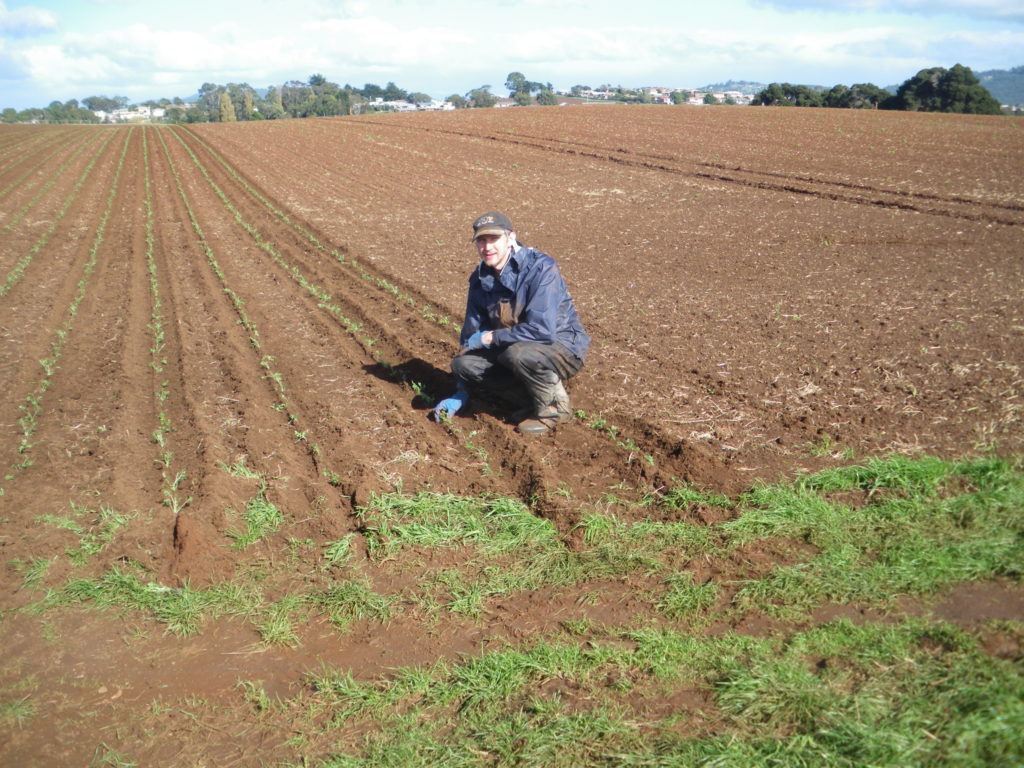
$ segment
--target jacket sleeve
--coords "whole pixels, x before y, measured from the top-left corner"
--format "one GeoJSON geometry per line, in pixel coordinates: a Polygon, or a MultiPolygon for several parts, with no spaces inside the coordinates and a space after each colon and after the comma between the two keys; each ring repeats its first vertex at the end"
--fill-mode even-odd
{"type": "Polygon", "coordinates": [[[486,317],[486,313],[485,309],[478,300],[472,279],[471,278],[467,296],[467,304],[464,321],[459,339],[460,347],[464,346],[471,335],[485,326],[486,317]]]}
{"type": "Polygon", "coordinates": [[[564,284],[554,260],[546,259],[532,278],[527,293],[526,302],[518,323],[510,328],[497,329],[494,333],[494,343],[504,345],[522,341],[532,341],[550,343],[556,339],[557,330],[558,312],[564,290],[564,284]]]}

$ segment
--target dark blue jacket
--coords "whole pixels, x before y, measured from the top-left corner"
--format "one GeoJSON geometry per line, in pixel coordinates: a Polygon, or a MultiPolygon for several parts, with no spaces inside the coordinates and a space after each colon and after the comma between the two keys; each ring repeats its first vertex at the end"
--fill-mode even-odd
{"type": "Polygon", "coordinates": [[[583,328],[566,285],[553,258],[542,252],[523,245],[513,252],[500,275],[481,262],[470,276],[465,319],[459,341],[463,345],[476,330],[494,331],[493,346],[502,346],[521,341],[551,342],[558,341],[583,361],[591,339],[583,328]]]}

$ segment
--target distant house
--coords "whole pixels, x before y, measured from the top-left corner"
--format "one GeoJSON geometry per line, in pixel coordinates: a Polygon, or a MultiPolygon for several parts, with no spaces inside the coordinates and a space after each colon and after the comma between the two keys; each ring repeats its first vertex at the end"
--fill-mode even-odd
{"type": "Polygon", "coordinates": [[[104,123],[135,122],[143,122],[163,118],[167,111],[163,108],[152,108],[145,106],[139,106],[131,108],[124,108],[111,111],[95,110],[93,112],[100,121],[104,123]]]}

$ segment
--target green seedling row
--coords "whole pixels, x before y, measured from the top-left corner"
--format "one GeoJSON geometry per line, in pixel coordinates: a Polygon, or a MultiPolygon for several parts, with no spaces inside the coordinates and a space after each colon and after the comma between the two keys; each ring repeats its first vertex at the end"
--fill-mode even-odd
{"type": "Polygon", "coordinates": [[[318,306],[332,315],[364,348],[372,356],[376,358],[375,351],[371,348],[378,342],[370,336],[358,335],[363,326],[344,315],[329,292],[316,283],[309,280],[299,267],[287,261],[273,244],[264,239],[256,227],[246,220],[211,176],[188,145],[175,135],[215,193],[240,226],[250,235],[259,248],[269,255],[274,262],[283,269],[310,295],[318,301],[318,306]]]}
{"type": "MultiPolygon", "coordinates": [[[[158,134],[179,193],[208,262],[235,310],[241,324],[249,335],[250,344],[256,353],[260,355],[260,366],[266,371],[265,378],[271,383],[278,400],[277,408],[285,414],[289,424],[293,427],[295,439],[304,445],[318,472],[321,471],[322,458],[320,449],[318,444],[309,440],[309,430],[301,428],[299,416],[296,407],[290,402],[283,376],[273,367],[274,357],[263,353],[258,329],[246,313],[243,300],[228,286],[226,276],[221,267],[201,228],[185,192],[177,169],[173,163],[162,130],[158,134]]],[[[205,176],[205,171],[190,150],[172,130],[172,134],[179,141],[205,176]]]]}
{"type": "MultiPolygon", "coordinates": [[[[41,160],[37,162],[25,173],[5,186],[0,191],[0,201],[14,190],[20,186],[30,177],[39,172],[39,168],[43,166],[50,160],[73,142],[74,134],[70,134],[63,142],[57,141],[53,142],[59,145],[56,149],[41,160]]],[[[80,140],[82,147],[77,151],[81,151],[88,142],[89,136],[85,135],[80,140]]],[[[30,160],[32,155],[26,153],[22,161],[23,162],[30,160]]]]}
{"type": "Polygon", "coordinates": [[[96,232],[82,276],[78,282],[76,294],[68,308],[63,325],[55,332],[48,357],[40,362],[44,370],[44,375],[33,391],[28,394],[19,408],[22,414],[18,421],[21,431],[18,451],[23,457],[22,461],[12,466],[6,478],[12,480],[14,473],[31,466],[30,454],[44,395],[49,389],[67,338],[72,330],[79,306],[86,296],[90,278],[96,266],[99,250],[103,242],[113,205],[133,128],[129,129],[118,162],[102,216],[96,232]]]}
{"type": "Polygon", "coordinates": [[[113,138],[114,134],[112,132],[97,151],[95,155],[82,172],[72,190],[46,230],[37,240],[30,249],[9,272],[0,288],[0,297],[6,296],[14,285],[19,281],[34,258],[49,241],[60,222],[67,213],[96,163],[99,159],[107,145],[113,138]]]}
{"type": "Polygon", "coordinates": [[[336,248],[329,248],[321,242],[318,236],[300,223],[294,221],[283,211],[252,185],[219,153],[192,131],[183,129],[222,166],[229,175],[245,189],[248,194],[284,223],[301,235],[320,252],[328,255],[344,265],[349,265],[357,271],[361,278],[378,286],[398,300],[414,309],[419,308],[420,313],[424,318],[445,328],[455,328],[455,322],[442,313],[438,315],[429,304],[425,303],[419,307],[415,298],[384,278],[375,276],[369,272],[352,256],[347,257],[336,248]]]}
{"type": "MultiPolygon", "coordinates": [[[[388,368],[392,367],[374,347],[378,341],[372,337],[360,333],[362,326],[344,314],[332,295],[316,282],[309,280],[299,267],[291,263],[283,257],[275,246],[264,238],[255,226],[248,222],[212,177],[192,150],[180,137],[176,132],[172,132],[217,196],[236,221],[252,238],[257,245],[302,288],[317,301],[317,306],[332,316],[362,347],[371,358],[388,368]]],[[[464,440],[468,450],[481,460],[482,473],[486,475],[492,474],[486,451],[472,443],[471,437],[464,440]]],[[[297,438],[304,439],[305,433],[296,431],[297,438]]]]}
{"type": "Polygon", "coordinates": [[[175,472],[173,468],[173,454],[168,445],[168,437],[174,430],[173,423],[164,408],[170,395],[169,381],[162,375],[167,364],[164,352],[166,342],[158,271],[154,253],[154,219],[152,185],[149,165],[148,132],[144,130],[142,136],[145,198],[144,202],[145,220],[146,261],[151,303],[151,314],[148,326],[152,339],[150,365],[159,383],[155,391],[157,406],[157,426],[153,434],[153,441],[158,448],[156,463],[161,472],[161,486],[162,504],[176,515],[191,502],[191,498],[181,498],[179,492],[186,477],[185,470],[175,472]]]}
{"type": "Polygon", "coordinates": [[[4,225],[0,232],[8,232],[22,220],[27,213],[54,185],[69,164],[79,156],[87,148],[84,141],[76,150],[55,169],[50,177],[30,199],[4,225]]]}
{"type": "MultiPolygon", "coordinates": [[[[15,155],[19,158],[1,170],[5,173],[11,171],[15,168],[34,159],[33,154],[35,150],[45,150],[49,145],[58,147],[42,161],[44,163],[85,132],[70,130],[65,132],[58,133],[40,134],[22,143],[14,145],[7,145],[2,151],[5,161],[10,155],[15,155]]],[[[40,163],[33,163],[33,169],[0,189],[0,200],[27,178],[37,171],[40,163]]]]}

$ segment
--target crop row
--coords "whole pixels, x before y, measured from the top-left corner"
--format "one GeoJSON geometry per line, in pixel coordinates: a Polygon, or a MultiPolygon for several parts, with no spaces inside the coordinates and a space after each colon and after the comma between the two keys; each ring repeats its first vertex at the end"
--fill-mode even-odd
{"type": "Polygon", "coordinates": [[[19,188],[28,178],[38,173],[40,168],[62,151],[77,138],[81,144],[88,144],[89,134],[79,135],[71,132],[65,137],[63,136],[53,142],[59,146],[42,159],[36,159],[35,154],[26,154],[20,161],[9,166],[4,172],[10,171],[22,163],[28,163],[30,167],[27,171],[4,186],[0,190],[0,199],[2,199],[15,189],[19,188]]]}
{"type": "Polygon", "coordinates": [[[83,143],[53,171],[49,178],[21,208],[6,221],[0,232],[8,232],[21,221],[30,209],[53,187],[67,167],[71,163],[85,150],[87,144],[83,143]]]}
{"type": "MultiPolygon", "coordinates": [[[[278,247],[263,236],[254,224],[247,219],[215,180],[190,147],[174,132],[177,138],[215,194],[240,227],[247,232],[257,246],[315,301],[317,308],[325,312],[343,328],[360,346],[365,353],[389,372],[395,373],[394,378],[407,385],[417,397],[426,397],[420,382],[406,380],[401,374],[397,374],[398,369],[377,346],[381,339],[364,333],[364,322],[356,321],[340,306],[341,302],[322,285],[308,276],[301,267],[285,258],[278,247]]],[[[231,175],[264,207],[324,253],[327,249],[312,232],[293,221],[250,185],[222,159],[218,158],[231,175]]],[[[448,422],[446,428],[478,461],[484,476],[492,474],[487,451],[473,439],[476,433],[467,433],[448,422]]],[[[415,307],[415,299],[396,297],[399,289],[387,282],[391,289],[384,288],[390,302],[397,298],[401,305],[415,307]]],[[[361,278],[381,288],[381,281],[356,266],[361,278]]],[[[334,248],[329,252],[342,264],[347,259],[334,248]]],[[[324,475],[333,480],[339,477],[329,470],[324,470],[324,475]]],[[[383,337],[388,338],[386,329],[376,326],[383,337]]],[[[432,314],[430,320],[438,321],[439,315],[432,314]]],[[[351,305],[356,311],[362,313],[359,305],[351,305]]]]}
{"type": "Polygon", "coordinates": [[[45,231],[40,236],[29,250],[15,265],[8,273],[3,283],[0,287],[0,297],[6,296],[22,277],[34,258],[47,244],[73,203],[96,163],[102,155],[105,148],[114,137],[112,132],[103,143],[80,175],[71,191],[45,231]]]}
{"type": "Polygon", "coordinates": [[[343,266],[350,266],[362,280],[372,283],[395,299],[419,311],[422,317],[447,329],[455,328],[455,322],[439,307],[423,299],[418,299],[383,276],[368,271],[364,265],[352,256],[344,254],[337,248],[324,244],[319,236],[301,223],[295,221],[242,176],[224,157],[194,132],[187,131],[190,137],[201,145],[248,194],[276,217],[300,235],[318,251],[330,257],[343,266]]]}
{"type": "Polygon", "coordinates": [[[144,175],[145,252],[151,304],[149,328],[152,340],[150,350],[151,358],[150,365],[158,382],[154,394],[157,404],[157,426],[151,437],[159,449],[156,462],[160,469],[162,481],[161,486],[162,503],[177,515],[188,502],[180,500],[178,492],[186,477],[185,470],[173,471],[173,454],[169,445],[169,435],[175,430],[172,421],[164,407],[170,395],[169,381],[164,375],[167,360],[164,354],[166,339],[159,276],[154,251],[154,222],[153,193],[149,164],[148,131],[142,132],[142,144],[144,175]]]}
{"type": "Polygon", "coordinates": [[[11,467],[4,479],[11,480],[16,473],[32,464],[30,455],[33,445],[32,441],[38,424],[38,418],[42,410],[44,396],[50,387],[67,339],[73,328],[78,309],[88,290],[90,278],[95,268],[99,251],[104,239],[133,129],[129,129],[119,158],[106,202],[106,206],[97,227],[91,248],[74,296],[66,311],[64,323],[54,334],[48,356],[40,361],[44,374],[19,407],[23,415],[18,419],[21,432],[17,451],[23,459],[11,467]]]}
{"type": "MultiPolygon", "coordinates": [[[[174,164],[162,130],[158,135],[168,165],[174,178],[177,191],[187,213],[190,223],[211,270],[220,283],[248,337],[249,345],[259,358],[259,367],[265,371],[264,378],[269,384],[276,398],[274,409],[284,414],[297,442],[303,444],[315,467],[328,478],[337,476],[329,467],[323,466],[322,452],[318,444],[310,439],[310,431],[304,425],[297,408],[288,394],[288,388],[281,372],[276,369],[274,358],[264,352],[258,329],[245,309],[244,301],[231,286],[223,269],[201,226],[183,185],[180,173],[174,164]]],[[[266,498],[266,481],[262,476],[249,474],[245,467],[236,467],[235,473],[259,480],[259,490],[255,499],[247,508],[247,522],[254,529],[265,533],[268,529],[266,520],[277,521],[276,511],[266,498]]],[[[248,543],[249,539],[242,534],[241,541],[248,543]]]]}

